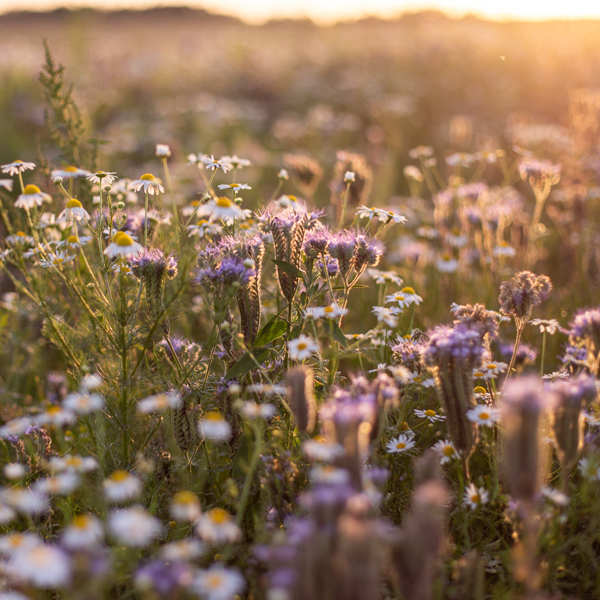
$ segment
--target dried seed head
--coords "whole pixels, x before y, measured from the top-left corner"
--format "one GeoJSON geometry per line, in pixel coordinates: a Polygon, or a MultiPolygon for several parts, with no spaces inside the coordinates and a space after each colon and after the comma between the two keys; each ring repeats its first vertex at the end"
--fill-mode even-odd
{"type": "Polygon", "coordinates": [[[312,433],[316,423],[316,403],[314,395],[314,386],[312,370],[304,366],[298,366],[288,371],[287,376],[287,383],[290,406],[293,412],[298,430],[302,433],[312,433]]]}
{"type": "Polygon", "coordinates": [[[314,193],[323,176],[323,170],[317,162],[307,156],[300,154],[292,154],[288,153],[283,155],[283,161],[286,168],[294,183],[305,196],[311,197],[314,193]]]}
{"type": "Polygon", "coordinates": [[[366,158],[362,155],[339,151],[336,158],[337,158],[334,168],[333,177],[330,186],[332,196],[331,197],[332,204],[336,205],[340,205],[345,194],[347,184],[351,183],[348,193],[347,204],[353,208],[361,204],[365,204],[370,193],[373,175],[371,168],[367,164],[366,158]],[[346,177],[347,173],[352,173],[354,177],[350,178],[346,177]]]}
{"type": "Polygon", "coordinates": [[[469,327],[481,328],[482,334],[487,334],[489,339],[493,339],[497,338],[499,329],[498,322],[498,314],[493,311],[488,310],[484,305],[479,303],[474,305],[467,304],[463,306],[459,306],[454,313],[457,318],[454,322],[455,324],[462,323],[469,327]]]}
{"type": "Polygon", "coordinates": [[[502,312],[513,317],[517,320],[528,320],[532,310],[544,301],[548,296],[552,288],[551,280],[545,275],[538,276],[528,271],[522,271],[510,280],[502,283],[498,300],[502,312]]]}

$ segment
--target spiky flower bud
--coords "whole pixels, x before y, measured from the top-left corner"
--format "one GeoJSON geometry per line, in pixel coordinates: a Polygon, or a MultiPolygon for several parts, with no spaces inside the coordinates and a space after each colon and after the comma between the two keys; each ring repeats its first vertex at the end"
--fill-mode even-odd
{"type": "Polygon", "coordinates": [[[178,446],[183,453],[197,446],[198,438],[197,417],[196,412],[191,405],[191,400],[189,396],[184,398],[179,406],[171,410],[171,421],[174,438],[178,446]]]}
{"type": "Polygon", "coordinates": [[[498,302],[503,313],[514,317],[516,322],[528,321],[532,310],[542,303],[548,296],[552,288],[551,280],[545,275],[536,276],[534,273],[527,271],[518,272],[510,281],[502,282],[498,302]]]}
{"type": "Polygon", "coordinates": [[[529,503],[539,492],[546,463],[544,457],[540,431],[544,414],[545,400],[542,391],[542,381],[535,374],[511,379],[504,388],[501,400],[502,420],[504,427],[504,471],[511,494],[516,499],[529,503]]]}
{"type": "Polygon", "coordinates": [[[287,372],[287,384],[290,406],[293,412],[297,428],[301,434],[313,432],[316,422],[316,403],[314,395],[314,386],[312,370],[308,367],[302,366],[297,366],[287,372]]]}

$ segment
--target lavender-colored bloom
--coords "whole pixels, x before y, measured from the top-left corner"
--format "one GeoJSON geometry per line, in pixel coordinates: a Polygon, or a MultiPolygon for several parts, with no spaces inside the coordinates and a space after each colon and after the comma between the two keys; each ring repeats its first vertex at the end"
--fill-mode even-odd
{"type": "Polygon", "coordinates": [[[445,326],[440,326],[436,328],[431,332],[429,341],[422,351],[422,356],[426,365],[434,367],[438,366],[440,361],[450,358],[465,364],[477,364],[482,356],[483,352],[482,339],[482,335],[480,331],[474,328],[470,328],[463,324],[459,323],[453,327],[445,326]]]}
{"type": "Polygon", "coordinates": [[[141,254],[129,256],[129,265],[133,275],[138,279],[146,283],[151,278],[155,278],[161,280],[165,278],[172,279],[177,275],[177,261],[173,255],[166,255],[159,249],[146,249],[141,254]]]}
{"type": "Polygon", "coordinates": [[[352,263],[352,265],[357,274],[362,272],[367,266],[374,267],[379,263],[381,257],[385,251],[385,247],[383,243],[377,240],[370,238],[364,234],[356,235],[356,243],[352,263]]]}
{"type": "Polygon", "coordinates": [[[558,181],[561,173],[561,166],[552,164],[552,163],[546,160],[542,160],[526,157],[521,160],[519,166],[519,172],[523,181],[529,178],[540,179],[544,179],[548,178],[558,181]]]}
{"type": "Polygon", "coordinates": [[[481,335],[488,334],[489,339],[493,339],[497,337],[498,333],[498,314],[493,311],[487,310],[483,304],[478,304],[472,305],[468,304],[463,306],[460,306],[453,312],[456,317],[455,323],[462,323],[469,327],[480,329],[481,335]]]}
{"type": "Polygon", "coordinates": [[[352,261],[356,245],[356,236],[347,231],[342,231],[334,235],[330,240],[328,248],[330,256],[337,259],[340,271],[343,277],[346,278],[352,266],[352,261]]]}
{"type": "Polygon", "coordinates": [[[200,284],[205,282],[209,282],[216,286],[221,285],[227,288],[235,284],[240,285],[245,285],[256,273],[254,269],[245,266],[244,261],[240,258],[231,256],[223,259],[217,266],[204,268],[199,270],[197,275],[196,282],[200,284]]]}
{"type": "MultiPolygon", "coordinates": [[[[535,363],[538,354],[537,350],[527,343],[520,342],[515,358],[515,366],[526,365],[530,365],[535,363]]],[[[508,362],[509,362],[513,354],[514,344],[510,343],[501,343],[499,346],[499,350],[502,358],[508,362]]]]}
{"type": "Polygon", "coordinates": [[[424,341],[413,337],[405,338],[398,336],[395,342],[392,342],[391,347],[395,360],[404,365],[412,371],[416,370],[421,358],[421,354],[424,347],[424,341]]]}
{"type": "Polygon", "coordinates": [[[167,599],[174,597],[173,595],[190,585],[193,579],[193,575],[190,566],[184,563],[174,561],[170,562],[159,560],[155,560],[138,569],[135,574],[135,583],[138,588],[144,591],[153,591],[161,598],[167,599]]]}
{"type": "Polygon", "coordinates": [[[339,271],[340,272],[338,260],[326,255],[325,258],[325,262],[327,266],[327,274],[325,274],[323,261],[319,260],[315,262],[315,266],[321,273],[323,278],[327,277],[327,275],[332,278],[338,275],[339,271]]]}
{"type": "Polygon", "coordinates": [[[319,229],[315,229],[306,232],[303,244],[303,251],[308,258],[315,258],[322,255],[327,251],[328,245],[332,236],[331,232],[326,228],[324,227],[319,229]]]}
{"type": "Polygon", "coordinates": [[[583,366],[587,364],[588,352],[586,348],[584,347],[572,345],[568,345],[565,347],[565,351],[563,355],[560,359],[564,365],[572,365],[583,366]]]}
{"type": "Polygon", "coordinates": [[[569,330],[570,338],[574,341],[580,341],[590,342],[595,349],[600,349],[600,308],[596,308],[579,311],[569,326],[569,330]]]}
{"type": "Polygon", "coordinates": [[[547,276],[543,275],[538,276],[528,271],[522,271],[510,280],[502,283],[500,293],[498,300],[501,310],[504,314],[511,315],[520,323],[529,319],[532,310],[542,303],[549,295],[552,288],[552,284],[547,276]]]}

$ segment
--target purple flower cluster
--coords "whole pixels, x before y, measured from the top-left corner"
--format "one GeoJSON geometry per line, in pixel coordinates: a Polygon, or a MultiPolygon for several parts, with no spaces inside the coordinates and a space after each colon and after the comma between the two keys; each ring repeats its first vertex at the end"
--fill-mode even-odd
{"type": "MultiPolygon", "coordinates": [[[[515,365],[530,365],[535,363],[538,354],[537,350],[527,343],[520,342],[515,358],[515,365]]],[[[500,343],[499,348],[500,354],[503,359],[509,362],[512,357],[514,348],[514,344],[510,343],[500,343]]]]}
{"type": "Polygon", "coordinates": [[[405,338],[398,336],[395,342],[391,342],[391,349],[394,355],[396,361],[404,365],[411,370],[415,371],[421,360],[421,353],[424,347],[424,342],[410,337],[405,338]]]}
{"type": "Polygon", "coordinates": [[[434,329],[430,336],[429,342],[424,347],[421,352],[422,358],[427,366],[438,366],[440,362],[447,362],[449,358],[469,366],[477,364],[483,355],[482,334],[478,329],[469,327],[464,324],[460,323],[454,326],[440,326],[434,329]]]}
{"type": "Polygon", "coordinates": [[[589,309],[578,312],[569,327],[569,332],[571,340],[578,342],[584,341],[591,342],[596,349],[600,349],[600,307],[593,309],[589,309]]]}
{"type": "Polygon", "coordinates": [[[501,310],[504,314],[511,315],[516,319],[521,320],[528,320],[532,310],[542,303],[549,295],[552,288],[552,284],[547,276],[543,275],[538,276],[531,272],[527,271],[523,271],[516,274],[510,281],[506,281],[501,284],[500,294],[498,300],[501,310]]]}
{"type": "Polygon", "coordinates": [[[193,574],[190,566],[182,562],[174,561],[153,560],[137,570],[135,574],[135,584],[142,591],[152,591],[160,598],[167,599],[175,597],[176,594],[181,592],[190,585],[193,579],[193,574]]]}
{"type": "Polygon", "coordinates": [[[153,248],[154,249],[145,249],[140,255],[133,255],[128,258],[129,266],[133,274],[137,279],[145,281],[149,278],[155,278],[158,280],[165,278],[172,279],[178,274],[177,261],[173,255],[165,255],[162,250],[153,248]]]}
{"type": "Polygon", "coordinates": [[[200,284],[209,282],[216,286],[221,285],[228,288],[234,285],[244,285],[248,283],[251,277],[256,275],[255,270],[244,265],[244,261],[241,258],[233,256],[229,256],[222,259],[217,265],[200,269],[197,275],[196,282],[200,284]]]}

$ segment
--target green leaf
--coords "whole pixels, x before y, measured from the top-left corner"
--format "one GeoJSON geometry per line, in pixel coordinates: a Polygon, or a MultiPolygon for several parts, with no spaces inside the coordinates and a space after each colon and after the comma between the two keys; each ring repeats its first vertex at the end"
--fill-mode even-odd
{"type": "MultiPolygon", "coordinates": [[[[257,368],[255,362],[248,353],[245,353],[240,360],[229,369],[225,375],[226,379],[232,379],[243,375],[255,368],[257,368]]],[[[263,348],[252,353],[258,363],[262,362],[270,352],[270,348],[263,348]]]]}
{"type": "Polygon", "coordinates": [[[272,259],[272,262],[280,269],[292,277],[296,278],[303,279],[304,273],[299,269],[290,263],[284,261],[272,259]]]}
{"type": "Polygon", "coordinates": [[[332,333],[334,338],[342,347],[347,348],[347,340],[342,330],[336,321],[331,320],[332,328],[332,333]]]}
{"type": "Polygon", "coordinates": [[[256,348],[261,347],[277,339],[286,333],[287,329],[287,322],[279,319],[279,315],[274,315],[269,321],[258,333],[253,345],[256,348]]]}

